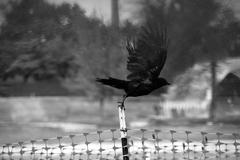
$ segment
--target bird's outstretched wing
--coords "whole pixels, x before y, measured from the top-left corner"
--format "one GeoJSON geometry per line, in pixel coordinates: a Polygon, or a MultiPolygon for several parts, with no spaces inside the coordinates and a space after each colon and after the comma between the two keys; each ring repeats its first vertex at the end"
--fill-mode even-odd
{"type": "Polygon", "coordinates": [[[168,42],[167,33],[166,29],[162,30],[161,31],[159,27],[149,27],[151,26],[147,27],[149,28],[143,27],[140,33],[138,38],[134,41],[127,41],[126,47],[129,54],[128,58],[127,67],[128,71],[130,72],[128,76],[127,75],[127,79],[137,81],[144,81],[148,80],[152,81],[158,77],[165,63],[167,56],[167,52],[168,42]]]}

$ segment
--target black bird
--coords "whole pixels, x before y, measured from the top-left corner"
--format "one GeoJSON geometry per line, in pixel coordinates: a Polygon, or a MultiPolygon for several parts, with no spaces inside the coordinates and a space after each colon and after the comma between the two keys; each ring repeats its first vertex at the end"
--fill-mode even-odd
{"type": "Polygon", "coordinates": [[[126,94],[123,97],[122,105],[127,97],[136,97],[146,95],[159,88],[169,84],[166,79],[159,77],[159,75],[165,63],[167,57],[167,53],[168,41],[166,28],[165,30],[160,30],[157,26],[156,28],[150,27],[142,27],[142,28],[137,39],[133,41],[127,40],[126,47],[129,54],[127,64],[127,68],[130,73],[128,74],[127,79],[129,80],[122,80],[110,77],[106,79],[97,78],[96,81],[101,83],[115,88],[124,90],[126,94]]]}

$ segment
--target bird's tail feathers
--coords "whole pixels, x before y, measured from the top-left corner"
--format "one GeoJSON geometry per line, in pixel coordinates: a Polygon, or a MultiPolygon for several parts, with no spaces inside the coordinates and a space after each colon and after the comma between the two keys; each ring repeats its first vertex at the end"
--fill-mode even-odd
{"type": "Polygon", "coordinates": [[[111,86],[112,87],[120,89],[124,89],[126,88],[128,83],[127,82],[127,81],[114,78],[110,77],[107,79],[96,78],[96,81],[101,83],[105,85],[111,86]]]}

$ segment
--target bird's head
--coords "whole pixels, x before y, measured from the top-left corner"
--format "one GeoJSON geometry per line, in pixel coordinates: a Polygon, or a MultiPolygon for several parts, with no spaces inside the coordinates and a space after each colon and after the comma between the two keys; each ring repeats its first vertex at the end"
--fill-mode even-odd
{"type": "Polygon", "coordinates": [[[170,84],[166,79],[162,78],[157,78],[154,82],[158,87],[167,86],[165,85],[170,85],[170,84]]]}

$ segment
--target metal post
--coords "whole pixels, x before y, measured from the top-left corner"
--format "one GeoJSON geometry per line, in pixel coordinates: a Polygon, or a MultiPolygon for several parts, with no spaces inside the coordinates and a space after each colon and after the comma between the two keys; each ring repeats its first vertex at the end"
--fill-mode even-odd
{"type": "Polygon", "coordinates": [[[122,145],[123,159],[124,160],[129,160],[128,149],[127,133],[127,130],[125,116],[125,108],[124,103],[120,102],[122,103],[119,103],[118,107],[119,111],[119,115],[120,127],[120,132],[122,145]]]}

